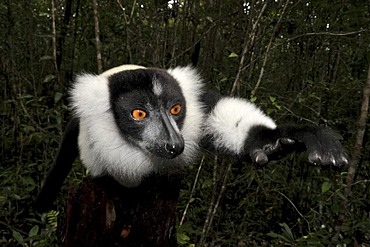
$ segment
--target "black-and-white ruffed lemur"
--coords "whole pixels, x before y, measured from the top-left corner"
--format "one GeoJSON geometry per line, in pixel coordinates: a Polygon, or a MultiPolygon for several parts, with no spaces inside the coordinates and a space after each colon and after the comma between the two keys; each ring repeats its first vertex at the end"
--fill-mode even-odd
{"type": "Polygon", "coordinates": [[[139,185],[145,177],[153,173],[166,174],[182,168],[197,158],[202,151],[210,150],[248,160],[258,164],[266,164],[270,159],[279,158],[288,150],[303,148],[307,150],[309,163],[340,166],[348,163],[348,158],[339,141],[325,128],[314,126],[279,126],[253,104],[241,98],[222,96],[216,92],[205,89],[202,80],[194,68],[188,66],[165,70],[156,68],[149,68],[133,65],[124,65],[109,70],[99,75],[83,73],[77,76],[70,93],[74,115],[65,130],[59,150],[36,203],[43,209],[48,209],[51,205],[71,168],[74,161],[79,154],[82,161],[93,177],[109,175],[125,187],[134,187],[139,185]]]}

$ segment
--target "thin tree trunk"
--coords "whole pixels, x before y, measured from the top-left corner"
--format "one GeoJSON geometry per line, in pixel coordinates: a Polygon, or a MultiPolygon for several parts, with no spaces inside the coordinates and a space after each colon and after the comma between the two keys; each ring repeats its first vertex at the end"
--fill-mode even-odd
{"type": "Polygon", "coordinates": [[[363,97],[360,116],[359,118],[357,134],[355,142],[352,153],[352,159],[351,159],[346,180],[346,186],[344,190],[344,196],[339,216],[338,215],[337,223],[335,227],[335,231],[332,240],[336,242],[339,238],[340,232],[342,228],[345,219],[346,213],[349,209],[348,208],[349,199],[352,193],[352,187],[360,158],[362,149],[364,136],[369,112],[370,85],[370,67],[369,65],[367,80],[364,87],[363,93],[363,97]]]}
{"type": "MultiPolygon", "coordinates": [[[[74,16],[74,26],[73,30],[74,30],[72,47],[70,50],[70,57],[73,58],[75,57],[76,45],[78,43],[76,43],[78,35],[77,36],[78,24],[79,18],[80,0],[77,0],[76,2],[76,6],[74,16]]],[[[68,72],[67,73],[67,80],[70,81],[73,79],[74,67],[75,59],[71,59],[70,67],[68,72]]]]}
{"type": "MultiPolygon", "coordinates": [[[[64,43],[68,32],[71,18],[72,14],[72,0],[66,0],[65,3],[65,8],[63,21],[61,24],[60,33],[56,40],[56,66],[58,73],[59,79],[54,86],[55,90],[57,90],[61,91],[64,87],[62,80],[61,75],[63,56],[64,43]]],[[[57,17],[57,10],[56,12],[55,11],[57,17]]],[[[57,7],[56,5],[53,6],[57,7]]],[[[57,1],[54,2],[57,3],[57,1]]]]}
{"type": "Polygon", "coordinates": [[[8,90],[7,95],[11,100],[9,114],[8,118],[12,119],[12,124],[11,134],[13,137],[13,144],[12,149],[8,149],[7,150],[8,153],[11,150],[12,155],[8,157],[18,157],[17,160],[21,160],[21,151],[23,147],[22,140],[22,134],[20,130],[20,114],[18,114],[18,104],[15,103],[19,100],[16,100],[20,97],[19,92],[21,91],[20,84],[19,72],[17,69],[15,50],[16,51],[14,39],[14,33],[13,26],[16,20],[15,20],[14,16],[16,12],[14,11],[12,1],[8,0],[6,3],[7,7],[6,18],[6,30],[5,37],[7,45],[3,47],[6,49],[7,56],[4,59],[7,65],[8,66],[4,66],[5,88],[9,89],[8,90]]]}
{"type": "Polygon", "coordinates": [[[201,246],[205,246],[207,236],[212,226],[213,220],[215,216],[220,202],[226,189],[228,179],[233,163],[229,161],[229,163],[223,175],[221,187],[218,194],[216,200],[216,193],[213,193],[213,197],[212,200],[207,216],[204,226],[203,225],[202,235],[198,245],[201,246]]]}
{"type": "Polygon", "coordinates": [[[198,246],[204,246],[208,232],[207,230],[209,225],[212,224],[211,219],[212,212],[214,211],[214,206],[216,203],[216,198],[218,186],[217,178],[218,164],[218,156],[215,156],[214,159],[213,173],[212,182],[212,188],[213,188],[212,192],[212,196],[208,209],[205,221],[203,226],[201,238],[199,241],[198,246]]]}
{"type": "Polygon", "coordinates": [[[97,58],[98,73],[100,74],[103,73],[102,59],[101,50],[100,33],[99,22],[99,18],[98,5],[97,0],[93,0],[94,19],[95,33],[96,46],[97,58]]]}
{"type": "Polygon", "coordinates": [[[51,0],[51,5],[52,5],[51,9],[52,19],[52,38],[53,60],[55,71],[56,76],[57,80],[57,85],[59,84],[60,80],[59,74],[60,76],[57,60],[57,43],[56,24],[56,4],[55,0],[51,0]]]}
{"type": "MultiPolygon", "coordinates": [[[[243,71],[245,58],[247,53],[250,51],[250,47],[252,47],[256,38],[256,33],[257,27],[262,16],[267,6],[267,1],[266,1],[263,6],[255,22],[253,23],[253,16],[251,12],[250,17],[250,18],[249,22],[254,24],[252,26],[252,28],[249,28],[249,33],[247,33],[245,39],[245,43],[241,56],[239,63],[238,71],[235,79],[233,85],[232,89],[230,94],[233,96],[234,95],[240,95],[240,79],[242,71],[243,71]]],[[[255,2],[253,1],[251,5],[254,6],[255,2]]]]}
{"type": "Polygon", "coordinates": [[[51,7],[52,17],[52,42],[53,56],[53,60],[56,72],[57,70],[58,72],[57,62],[57,58],[56,41],[56,11],[55,0],[51,0],[52,8],[51,7]]]}
{"type": "Polygon", "coordinates": [[[126,12],[126,8],[124,8],[120,1],[121,0],[116,0],[118,4],[123,12],[123,16],[125,21],[126,42],[126,46],[127,54],[128,59],[127,59],[129,64],[132,64],[133,62],[132,55],[131,42],[130,37],[131,39],[130,30],[130,26],[132,22],[132,16],[133,16],[136,4],[136,0],[134,0],[132,6],[130,15],[127,15],[126,12]]]}
{"type": "Polygon", "coordinates": [[[280,27],[281,21],[285,14],[287,7],[289,3],[289,0],[287,0],[285,3],[283,10],[277,23],[275,27],[269,42],[264,55],[265,55],[264,58],[261,68],[258,80],[254,88],[251,93],[251,98],[255,96],[256,92],[258,89],[261,83],[265,68],[268,59],[270,48],[271,50],[272,43],[280,27]]]}

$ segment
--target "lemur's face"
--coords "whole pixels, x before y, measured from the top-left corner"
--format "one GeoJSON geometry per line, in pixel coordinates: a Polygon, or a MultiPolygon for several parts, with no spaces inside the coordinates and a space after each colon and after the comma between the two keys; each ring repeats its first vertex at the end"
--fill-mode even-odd
{"type": "Polygon", "coordinates": [[[183,152],[184,148],[184,140],[181,134],[186,112],[186,103],[180,87],[177,81],[165,71],[154,70],[150,69],[139,69],[134,70],[129,73],[122,72],[111,75],[109,79],[110,96],[111,108],[115,117],[115,120],[123,138],[138,147],[158,157],[168,159],[174,158],[183,152]]]}

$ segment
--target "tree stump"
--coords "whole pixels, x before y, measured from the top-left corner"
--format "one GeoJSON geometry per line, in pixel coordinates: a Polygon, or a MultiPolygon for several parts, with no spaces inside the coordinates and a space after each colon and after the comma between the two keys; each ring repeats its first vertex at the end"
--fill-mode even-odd
{"type": "Polygon", "coordinates": [[[146,246],[177,246],[175,225],[176,223],[175,211],[179,196],[181,177],[178,173],[167,177],[153,176],[145,180],[139,187],[133,188],[125,188],[110,177],[104,177],[93,179],[88,179],[84,181],[76,188],[70,189],[62,229],[62,246],[68,247],[73,246],[83,247],[84,246],[146,246]]]}

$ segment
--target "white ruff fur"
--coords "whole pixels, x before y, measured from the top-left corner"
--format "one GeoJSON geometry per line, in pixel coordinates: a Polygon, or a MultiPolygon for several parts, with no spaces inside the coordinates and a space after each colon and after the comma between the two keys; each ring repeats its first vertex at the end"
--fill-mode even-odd
{"type": "Polygon", "coordinates": [[[215,147],[219,149],[226,150],[235,154],[239,155],[242,150],[249,131],[253,126],[260,125],[265,126],[272,129],[276,128],[276,125],[272,119],[267,116],[253,104],[242,99],[238,98],[227,97],[220,100],[210,114],[205,123],[205,134],[211,136],[215,147]]]}
{"type": "Polygon", "coordinates": [[[200,96],[203,92],[203,83],[201,78],[195,69],[190,66],[185,67],[177,67],[173,69],[168,69],[167,72],[175,78],[178,82],[181,88],[183,94],[186,101],[186,114],[183,126],[181,132],[185,142],[185,146],[183,154],[185,159],[184,159],[186,163],[190,163],[198,156],[199,152],[199,142],[202,135],[202,128],[204,120],[204,113],[202,109],[203,107],[202,103],[199,100],[200,96]]]}
{"type": "Polygon", "coordinates": [[[180,85],[186,100],[187,113],[181,133],[185,141],[185,148],[183,153],[175,158],[170,160],[160,159],[144,150],[131,145],[121,138],[119,130],[115,122],[111,109],[108,82],[108,77],[123,70],[130,70],[144,68],[139,66],[125,65],[107,71],[100,75],[83,74],[78,76],[71,93],[72,105],[74,112],[80,119],[80,132],[78,140],[80,155],[82,162],[94,177],[109,174],[124,186],[131,187],[138,186],[141,182],[142,178],[153,172],[167,172],[171,171],[172,167],[178,169],[190,162],[197,156],[199,139],[201,136],[202,114],[201,105],[197,97],[201,92],[201,80],[194,70],[188,67],[169,70],[169,73],[176,78],[180,85]]]}

